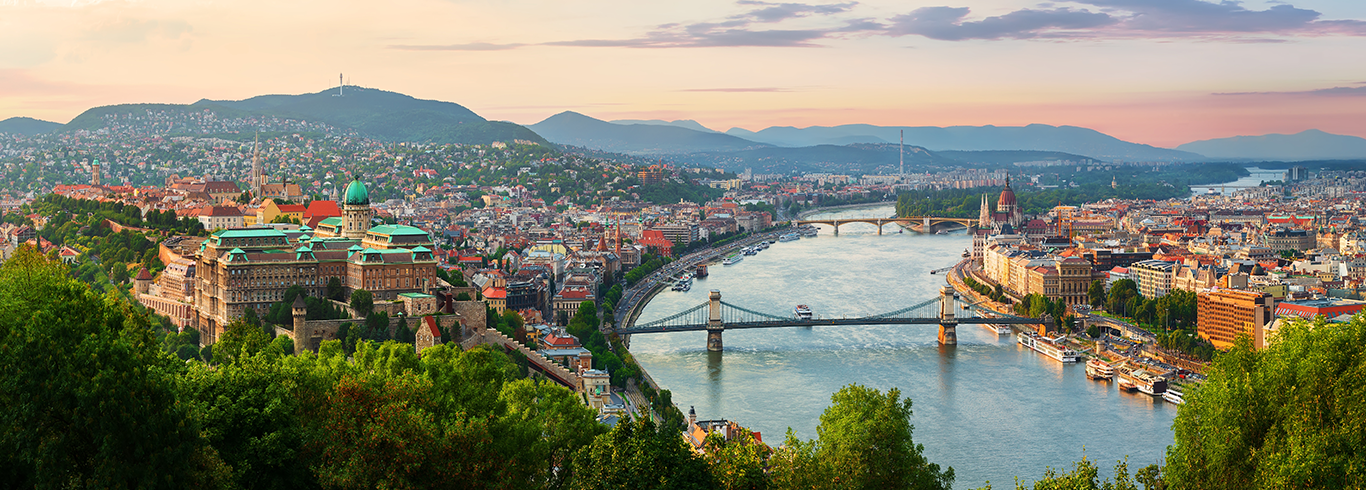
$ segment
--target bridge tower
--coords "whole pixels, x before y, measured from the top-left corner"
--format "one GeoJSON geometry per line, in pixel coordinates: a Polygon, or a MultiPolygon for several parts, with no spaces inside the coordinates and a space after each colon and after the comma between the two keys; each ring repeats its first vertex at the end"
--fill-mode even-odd
{"type": "Polygon", "coordinates": [[[718,352],[723,351],[722,334],[724,327],[722,320],[720,298],[721,298],[720,290],[712,289],[709,295],[709,318],[707,328],[707,350],[718,352]]]}
{"type": "Polygon", "coordinates": [[[955,317],[956,293],[951,287],[946,286],[941,288],[940,314],[939,312],[940,322],[938,339],[941,345],[957,345],[956,330],[957,321],[955,317]]]}

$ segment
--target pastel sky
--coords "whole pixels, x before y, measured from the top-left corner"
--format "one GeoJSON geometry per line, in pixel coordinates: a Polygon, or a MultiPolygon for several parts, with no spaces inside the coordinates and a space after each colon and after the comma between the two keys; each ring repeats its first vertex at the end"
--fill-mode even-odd
{"type": "Polygon", "coordinates": [[[879,0],[787,3],[752,0],[402,0],[385,2],[342,0],[164,0],[52,1],[0,0],[0,118],[25,115],[64,123],[91,106],[138,102],[191,103],[201,98],[239,99],[261,94],[315,92],[335,85],[340,71],[354,84],[460,103],[486,117],[529,124],[568,109],[603,119],[694,119],[714,129],[866,123],[884,125],[1018,125],[1037,123],[1090,127],[1127,140],[1167,147],[1204,138],[1316,129],[1366,137],[1366,2],[1359,0],[1224,1],[1180,0],[1084,0],[1053,2],[1010,0],[879,0]]]}

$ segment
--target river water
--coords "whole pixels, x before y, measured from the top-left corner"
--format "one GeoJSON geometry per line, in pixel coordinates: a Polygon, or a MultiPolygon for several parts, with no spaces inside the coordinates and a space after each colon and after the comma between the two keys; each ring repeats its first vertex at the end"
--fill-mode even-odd
{"type": "MultiPolygon", "coordinates": [[[[1046,467],[1066,468],[1083,456],[1100,462],[1103,472],[1127,454],[1132,469],[1159,461],[1173,440],[1171,426],[1176,407],[1144,395],[1119,392],[1114,384],[1087,380],[1083,365],[1063,365],[1016,344],[1016,335],[999,335],[975,324],[959,326],[957,347],[938,346],[936,325],[907,326],[805,327],[726,331],[723,353],[707,352],[704,331],[636,335],[631,340],[631,351],[658,383],[673,392],[673,399],[685,413],[694,406],[700,419],[728,419],[762,433],[765,442],[779,444],[789,426],[802,439],[816,438],[816,427],[832,393],[853,382],[883,390],[897,388],[913,401],[913,437],[933,463],[955,468],[957,488],[977,488],[986,481],[1007,486],[1018,476],[1028,483],[1041,476],[1046,467]]],[[[899,234],[891,224],[880,237],[872,225],[846,224],[837,238],[824,226],[819,237],[781,243],[731,266],[712,265],[709,277],[697,280],[690,292],[664,291],[648,304],[637,323],[648,322],[705,302],[710,289],[718,289],[726,302],[769,313],[789,315],[797,303],[810,305],[819,317],[862,316],[892,311],[936,297],[945,279],[928,271],[954,264],[972,240],[962,232],[946,235],[899,234]]],[[[893,214],[891,205],[819,215],[847,217],[884,217],[893,214]]]]}
{"type": "Polygon", "coordinates": [[[1285,170],[1267,169],[1262,169],[1258,167],[1245,167],[1251,175],[1233,181],[1220,184],[1191,185],[1192,195],[1203,195],[1207,193],[1212,189],[1217,192],[1222,192],[1229,195],[1236,191],[1242,189],[1221,189],[1220,186],[1258,186],[1265,181],[1279,181],[1284,179],[1285,174],[1285,170]]]}

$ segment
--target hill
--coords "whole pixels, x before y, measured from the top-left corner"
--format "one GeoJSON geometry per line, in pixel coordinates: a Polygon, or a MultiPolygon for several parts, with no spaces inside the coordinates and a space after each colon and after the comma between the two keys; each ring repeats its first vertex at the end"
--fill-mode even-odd
{"type": "Polygon", "coordinates": [[[934,152],[940,156],[970,164],[1009,165],[1018,162],[1064,160],[1081,161],[1094,158],[1087,156],[1061,152],[1045,151],[1011,150],[973,151],[946,150],[934,152]]]}
{"type": "Polygon", "coordinates": [[[528,127],[548,140],[558,144],[581,146],[604,151],[631,154],[672,154],[702,152],[733,151],[769,146],[725,134],[704,132],[671,125],[645,124],[615,124],[567,110],[528,127]]]}
{"type": "Polygon", "coordinates": [[[62,126],[60,123],[45,121],[27,117],[11,117],[0,122],[0,133],[15,134],[29,136],[51,132],[62,126]]]}
{"type": "Polygon", "coordinates": [[[613,124],[626,125],[637,124],[652,125],[671,126],[680,127],[697,131],[711,133],[717,133],[718,131],[712,130],[693,120],[681,120],[667,121],[655,119],[648,120],[623,119],[608,121],[613,124]]]}
{"type": "MultiPolygon", "coordinates": [[[[863,174],[892,174],[898,171],[900,159],[899,147],[895,144],[856,144],[852,145],[821,145],[799,148],[767,147],[727,152],[707,152],[672,156],[675,161],[708,165],[732,171],[741,171],[748,167],[756,173],[819,172],[863,174]]],[[[935,154],[921,147],[906,145],[905,150],[906,171],[929,165],[952,165],[960,162],[935,154]]]]}
{"type": "Polygon", "coordinates": [[[146,110],[195,112],[211,110],[220,117],[275,117],[323,123],[343,129],[352,129],[365,136],[388,141],[482,144],[498,141],[526,140],[540,142],[546,141],[527,128],[508,122],[486,120],[463,106],[449,102],[419,99],[402,94],[375,89],[348,86],[344,97],[335,96],[335,88],[312,94],[290,95],[264,95],[238,101],[212,100],[204,99],[189,105],[167,104],[128,104],[95,108],[85,112],[66,125],[62,130],[96,129],[104,126],[104,115],[146,110]]]}
{"type": "Polygon", "coordinates": [[[1241,159],[1268,161],[1288,161],[1354,159],[1366,157],[1366,139],[1354,136],[1332,134],[1318,130],[1311,129],[1295,134],[1269,134],[1257,136],[1239,136],[1197,141],[1177,146],[1178,150],[1196,152],[1212,158],[1241,159]]]}
{"type": "Polygon", "coordinates": [[[930,127],[900,127],[853,124],[829,127],[817,126],[804,128],[786,127],[771,127],[755,132],[739,128],[730,129],[726,133],[735,136],[778,146],[797,147],[825,144],[846,144],[850,142],[897,142],[900,131],[905,130],[905,144],[924,147],[933,151],[954,150],[977,151],[1013,150],[1048,151],[1085,155],[1104,160],[1206,160],[1199,154],[1127,142],[1094,130],[1072,126],[1055,126],[1036,124],[1020,127],[976,126],[930,127]]]}

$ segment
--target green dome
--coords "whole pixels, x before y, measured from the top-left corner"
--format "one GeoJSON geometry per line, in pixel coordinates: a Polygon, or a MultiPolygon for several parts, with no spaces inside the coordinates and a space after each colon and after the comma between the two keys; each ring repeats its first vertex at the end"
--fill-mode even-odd
{"type": "Polygon", "coordinates": [[[353,181],[349,183],[346,189],[344,205],[369,205],[370,201],[368,196],[368,192],[365,187],[361,182],[357,176],[353,181]]]}

